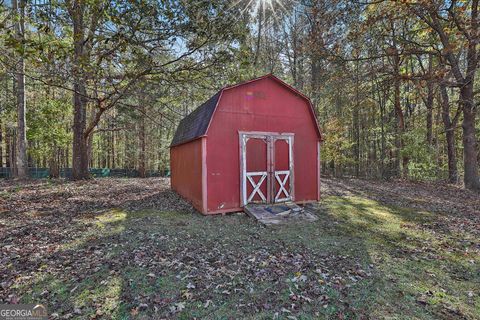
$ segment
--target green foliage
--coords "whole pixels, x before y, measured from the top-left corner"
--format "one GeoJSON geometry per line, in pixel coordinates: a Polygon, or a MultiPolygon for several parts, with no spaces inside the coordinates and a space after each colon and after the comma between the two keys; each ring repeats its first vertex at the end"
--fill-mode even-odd
{"type": "Polygon", "coordinates": [[[329,162],[332,161],[337,165],[346,164],[351,164],[354,160],[348,156],[348,151],[352,147],[353,143],[348,139],[347,133],[347,129],[346,125],[342,123],[340,119],[333,118],[326,122],[324,127],[324,131],[328,133],[325,136],[325,140],[322,146],[321,156],[323,161],[329,162]]]}
{"type": "Polygon", "coordinates": [[[27,117],[28,125],[27,138],[30,142],[29,149],[29,153],[34,157],[38,158],[45,157],[50,158],[60,148],[65,148],[70,145],[72,137],[70,129],[71,121],[70,123],[71,104],[70,99],[64,98],[57,98],[55,99],[44,97],[38,100],[34,105],[28,108],[27,117]]]}
{"type": "Polygon", "coordinates": [[[406,132],[403,136],[405,144],[401,151],[401,156],[406,156],[410,159],[409,164],[409,174],[413,179],[422,180],[434,180],[438,175],[437,153],[433,146],[428,145],[425,140],[426,135],[426,131],[424,127],[415,127],[406,132]]]}
{"type": "MultiPolygon", "coordinates": [[[[79,36],[83,37],[81,54],[75,55],[73,2],[54,1],[42,6],[27,1],[25,39],[19,40],[14,27],[20,16],[8,6],[0,7],[0,73],[6,80],[0,92],[0,108],[3,131],[9,135],[9,146],[13,145],[15,122],[15,75],[12,71],[21,55],[26,61],[27,100],[30,154],[36,164],[42,163],[60,148],[64,154],[69,145],[72,119],[71,98],[75,73],[85,87],[87,127],[93,129],[92,162],[97,166],[133,168],[139,164],[141,130],[147,138],[145,151],[148,170],[168,168],[169,143],[179,121],[221,87],[272,72],[311,98],[325,138],[321,154],[325,169],[339,167],[340,171],[378,177],[387,171],[396,176],[427,180],[445,177],[447,158],[438,85],[442,78],[449,81],[450,117],[454,117],[459,87],[454,87],[450,63],[445,64],[447,51],[453,50],[462,73],[468,64],[466,52],[469,28],[462,28],[472,14],[472,2],[462,1],[452,4],[450,15],[442,16],[449,4],[440,1],[436,7],[427,7],[427,2],[388,2],[354,3],[342,0],[322,1],[158,1],[148,0],[139,2],[124,0],[112,2],[89,0],[77,2],[84,22],[79,36]],[[429,147],[426,142],[426,99],[433,80],[432,128],[434,144],[429,147]],[[427,9],[439,16],[439,23],[449,41],[447,50],[436,32],[420,13],[427,9]],[[39,93],[53,88],[60,94],[54,99],[38,98],[39,93]],[[409,160],[408,170],[402,170],[402,160],[409,160]],[[102,114],[98,122],[93,121],[96,111],[102,114]],[[144,120],[144,130],[138,124],[144,120]]],[[[458,156],[463,152],[459,116],[456,128],[456,147],[458,156]]],[[[458,160],[458,172],[463,172],[463,162],[458,160]]],[[[480,123],[477,119],[477,136],[480,135],[480,123]]],[[[70,158],[60,165],[68,165],[70,158]]]]}

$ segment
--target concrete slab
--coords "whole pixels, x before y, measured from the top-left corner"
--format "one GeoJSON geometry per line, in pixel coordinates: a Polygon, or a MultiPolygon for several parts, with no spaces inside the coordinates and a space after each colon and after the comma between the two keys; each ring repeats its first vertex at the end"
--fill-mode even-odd
{"type": "Polygon", "coordinates": [[[244,207],[244,211],[250,216],[265,225],[285,224],[303,221],[314,221],[318,219],[314,214],[292,202],[285,202],[287,203],[275,204],[250,204],[244,207]]]}

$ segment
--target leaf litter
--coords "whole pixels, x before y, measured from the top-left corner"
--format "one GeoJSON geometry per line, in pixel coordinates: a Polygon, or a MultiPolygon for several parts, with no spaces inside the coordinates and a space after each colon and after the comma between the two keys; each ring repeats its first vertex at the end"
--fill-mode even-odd
{"type": "MultiPolygon", "coordinates": [[[[323,205],[310,207],[323,219],[307,226],[264,228],[245,216],[203,217],[169,188],[169,180],[164,178],[130,179],[107,178],[79,182],[38,180],[20,184],[13,181],[1,181],[0,186],[0,303],[44,302],[57,318],[95,318],[150,315],[161,318],[170,318],[182,315],[193,318],[206,318],[234,314],[244,316],[299,318],[303,315],[368,318],[375,314],[368,302],[375,299],[375,294],[358,295],[363,290],[373,290],[379,279],[379,262],[361,252],[360,244],[341,231],[342,220],[332,218],[323,205]]],[[[404,222],[401,229],[438,233],[449,251],[470,255],[472,263],[478,263],[478,220],[480,204],[477,196],[459,188],[404,182],[400,183],[323,179],[323,197],[362,196],[388,205],[406,207],[438,214],[418,222],[404,222]],[[460,240],[451,234],[459,232],[469,235],[460,240]]],[[[423,260],[440,259],[443,255],[425,245],[415,248],[395,248],[405,255],[423,260]]],[[[445,303],[443,308],[432,307],[437,316],[448,318],[453,315],[469,318],[469,312],[445,303]]],[[[421,308],[429,308],[437,293],[424,291],[415,298],[421,308]]],[[[465,292],[465,297],[474,305],[479,292],[474,289],[465,292]]],[[[460,278],[465,267],[462,261],[456,272],[460,278]]]]}

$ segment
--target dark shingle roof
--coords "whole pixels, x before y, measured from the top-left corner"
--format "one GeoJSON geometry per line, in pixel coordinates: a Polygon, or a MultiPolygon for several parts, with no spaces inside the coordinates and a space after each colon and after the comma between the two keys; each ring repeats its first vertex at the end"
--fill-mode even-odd
{"type": "Polygon", "coordinates": [[[211,118],[214,112],[222,90],[218,92],[208,100],[180,121],[172,141],[171,146],[175,146],[194,139],[206,134],[207,129],[211,118]]]}

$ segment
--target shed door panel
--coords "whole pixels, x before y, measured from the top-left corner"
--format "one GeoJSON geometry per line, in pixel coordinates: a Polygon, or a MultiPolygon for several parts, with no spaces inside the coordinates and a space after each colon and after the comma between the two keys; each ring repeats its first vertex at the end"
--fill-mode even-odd
{"type": "Polygon", "coordinates": [[[292,194],[291,185],[292,172],[291,163],[291,145],[292,141],[289,137],[288,139],[274,139],[274,161],[273,165],[274,167],[272,180],[273,182],[273,191],[272,198],[275,200],[272,202],[280,202],[287,201],[292,199],[291,194],[292,194]]]}
{"type": "Polygon", "coordinates": [[[267,166],[268,150],[267,140],[260,138],[248,138],[246,145],[246,173],[247,199],[249,203],[266,203],[268,194],[267,178],[268,172],[267,166]]]}
{"type": "Polygon", "coordinates": [[[246,143],[246,168],[247,172],[267,171],[267,143],[265,139],[255,138],[248,138],[248,141],[246,143]]]}

